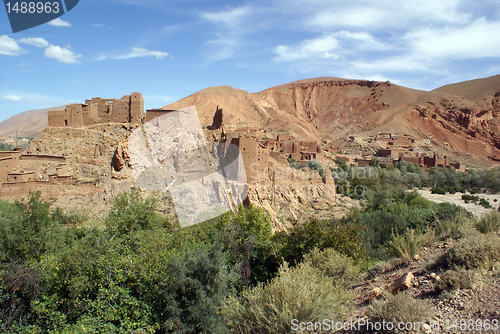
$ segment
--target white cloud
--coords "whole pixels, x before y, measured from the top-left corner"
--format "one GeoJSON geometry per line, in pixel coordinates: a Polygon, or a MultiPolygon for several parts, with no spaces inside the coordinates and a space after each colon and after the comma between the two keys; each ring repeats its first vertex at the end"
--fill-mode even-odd
{"type": "Polygon", "coordinates": [[[323,27],[360,27],[373,26],[380,23],[384,18],[385,11],[375,8],[366,7],[362,8],[356,8],[354,11],[352,7],[329,12],[321,12],[317,13],[311,22],[311,25],[315,25],[323,27]]]}
{"type": "Polygon", "coordinates": [[[13,56],[17,56],[25,52],[17,43],[14,39],[11,38],[6,35],[2,35],[1,37],[0,35],[0,54],[3,55],[13,56]]]}
{"type": "Polygon", "coordinates": [[[201,16],[204,19],[213,23],[223,25],[227,27],[233,27],[241,24],[241,21],[249,15],[252,11],[252,7],[245,6],[243,7],[234,8],[229,10],[217,12],[212,12],[202,13],[201,16]]]}
{"type": "Polygon", "coordinates": [[[142,57],[154,57],[157,59],[162,59],[166,57],[168,57],[172,58],[167,52],[157,51],[151,51],[147,49],[143,48],[136,48],[135,46],[129,54],[114,56],[108,56],[104,54],[102,54],[95,59],[98,61],[100,61],[108,59],[112,59],[119,60],[135,58],[142,57]]]}
{"type": "Polygon", "coordinates": [[[337,39],[332,35],[328,35],[320,38],[306,40],[302,41],[297,47],[291,47],[283,45],[276,46],[275,52],[277,55],[276,60],[288,60],[307,59],[309,60],[317,58],[338,58],[338,55],[331,52],[338,48],[339,44],[337,39]]]}
{"type": "Polygon", "coordinates": [[[430,59],[426,58],[418,57],[411,55],[404,55],[400,56],[397,56],[373,60],[368,59],[351,61],[350,66],[364,73],[369,73],[374,71],[391,72],[427,72],[432,70],[433,65],[430,59]]]}
{"type": "Polygon", "coordinates": [[[100,23],[98,24],[92,23],[91,25],[94,27],[100,28],[104,27],[104,24],[100,23]]]}
{"type": "Polygon", "coordinates": [[[72,26],[69,22],[61,20],[60,18],[57,18],[53,20],[48,22],[49,25],[59,27],[70,27],[72,26]]]}
{"type": "Polygon", "coordinates": [[[44,53],[45,57],[52,58],[64,63],[68,64],[75,63],[79,63],[78,58],[80,58],[83,56],[73,52],[70,48],[70,46],[63,48],[53,45],[49,45],[51,46],[47,47],[44,53]]]}
{"type": "Polygon", "coordinates": [[[23,38],[19,40],[19,43],[31,45],[38,47],[49,47],[50,44],[44,39],[42,38],[35,38],[31,37],[29,38],[23,38]]]}
{"type": "Polygon", "coordinates": [[[19,96],[9,95],[5,95],[7,96],[2,96],[0,99],[5,100],[13,101],[17,102],[22,101],[22,98],[18,97],[19,96]]]}
{"type": "Polygon", "coordinates": [[[213,61],[217,61],[231,58],[239,48],[240,42],[238,38],[231,36],[224,36],[220,35],[216,39],[208,41],[207,43],[211,50],[209,54],[208,58],[213,61]]]}
{"type": "Polygon", "coordinates": [[[351,2],[329,1],[311,1],[306,8],[303,0],[296,1],[297,6],[302,3],[306,15],[303,24],[310,27],[327,28],[361,28],[370,30],[405,29],[424,24],[440,25],[445,24],[457,24],[468,22],[471,17],[469,12],[461,11],[460,5],[462,4],[460,0],[444,0],[440,1],[430,0],[416,0],[412,1],[400,0],[380,0],[376,2],[360,0],[351,2]]]}
{"type": "Polygon", "coordinates": [[[133,48],[131,52],[126,55],[116,57],[116,59],[127,59],[141,57],[154,57],[157,59],[161,59],[167,57],[169,57],[169,54],[165,52],[157,51],[150,51],[144,48],[133,48]]]}
{"type": "Polygon", "coordinates": [[[428,55],[433,57],[453,59],[469,59],[491,57],[500,57],[500,22],[490,22],[483,18],[480,18],[472,23],[458,28],[453,27],[437,28],[430,28],[409,32],[406,37],[412,47],[414,52],[428,55]]]}

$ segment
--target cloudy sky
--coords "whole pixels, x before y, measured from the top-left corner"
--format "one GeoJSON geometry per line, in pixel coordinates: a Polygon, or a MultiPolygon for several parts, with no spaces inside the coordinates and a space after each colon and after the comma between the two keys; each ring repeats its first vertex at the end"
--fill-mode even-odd
{"type": "Polygon", "coordinates": [[[146,108],[162,107],[209,86],[228,85],[252,92],[300,79],[324,76],[389,81],[412,88],[430,90],[446,84],[500,74],[500,2],[496,0],[469,1],[449,0],[380,0],[376,1],[298,0],[234,1],[180,0],[80,0],[80,4],[67,14],[52,22],[13,35],[5,9],[0,9],[0,121],[26,110],[50,107],[72,102],[82,103],[91,97],[118,98],[135,91],[143,92],[146,108]]]}

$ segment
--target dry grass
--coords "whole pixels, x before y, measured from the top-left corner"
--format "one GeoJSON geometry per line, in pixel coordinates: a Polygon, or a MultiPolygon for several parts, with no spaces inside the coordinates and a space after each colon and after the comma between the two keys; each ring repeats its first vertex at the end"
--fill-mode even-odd
{"type": "Polygon", "coordinates": [[[386,246],[387,251],[389,254],[400,258],[407,263],[411,262],[413,258],[423,247],[425,243],[425,236],[417,233],[412,229],[410,229],[404,234],[393,233],[392,238],[386,246]]]}
{"type": "Polygon", "coordinates": [[[355,279],[358,277],[360,270],[354,263],[353,259],[337,252],[333,248],[328,248],[322,251],[315,249],[304,257],[304,263],[308,263],[313,267],[318,269],[325,275],[333,279],[336,283],[340,283],[345,285],[349,285],[353,284],[355,279]]]}
{"type": "Polygon", "coordinates": [[[395,295],[386,295],[384,299],[374,301],[367,309],[366,313],[371,322],[389,322],[393,324],[396,330],[399,323],[423,323],[433,315],[432,308],[427,302],[420,301],[405,293],[399,293],[395,295]]]}
{"type": "Polygon", "coordinates": [[[446,256],[447,262],[450,267],[460,268],[464,267],[470,269],[490,267],[493,261],[497,261],[500,260],[500,239],[495,233],[483,234],[477,232],[465,238],[459,240],[448,252],[446,256]]]}
{"type": "Polygon", "coordinates": [[[498,232],[500,229],[500,214],[499,212],[491,211],[491,212],[484,214],[476,221],[475,226],[481,233],[487,233],[498,232]]]}
{"type": "Polygon", "coordinates": [[[303,263],[294,268],[289,268],[286,263],[280,268],[279,275],[266,285],[261,284],[244,292],[240,298],[235,297],[229,298],[222,312],[233,333],[292,333],[291,326],[292,319],[297,319],[302,322],[314,322],[332,318],[336,321],[342,321],[348,309],[347,305],[353,297],[341,284],[332,284],[333,280],[325,275],[321,271],[307,263],[303,263]]]}
{"type": "Polygon", "coordinates": [[[473,287],[473,276],[471,272],[464,270],[449,270],[441,275],[441,279],[436,283],[435,290],[438,292],[446,291],[450,291],[456,289],[469,289],[473,287]]]}

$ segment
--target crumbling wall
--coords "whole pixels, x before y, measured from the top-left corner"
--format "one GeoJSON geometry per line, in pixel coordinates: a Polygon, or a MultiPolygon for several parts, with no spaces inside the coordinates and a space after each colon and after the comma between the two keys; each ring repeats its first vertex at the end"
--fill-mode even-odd
{"type": "Polygon", "coordinates": [[[128,123],[137,124],[144,123],[146,116],[144,109],[144,101],[141,93],[136,92],[129,95],[123,96],[120,100],[112,99],[104,99],[97,97],[90,100],[86,100],[84,104],[72,104],[67,106],[65,110],[61,111],[49,111],[48,114],[49,127],[78,127],[109,123],[128,123]]]}

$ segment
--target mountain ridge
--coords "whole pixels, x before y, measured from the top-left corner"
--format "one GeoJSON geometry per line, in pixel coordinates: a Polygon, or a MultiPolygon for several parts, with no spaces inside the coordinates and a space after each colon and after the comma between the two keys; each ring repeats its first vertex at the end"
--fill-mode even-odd
{"type": "MultiPolygon", "coordinates": [[[[193,105],[197,108],[201,124],[206,127],[212,124],[214,115],[218,108],[223,110],[223,126],[225,131],[233,131],[243,128],[264,129],[268,137],[287,133],[298,139],[329,143],[332,148],[341,147],[346,138],[353,136],[363,138],[373,137],[379,132],[389,132],[407,134],[419,139],[430,139],[435,147],[444,154],[466,155],[474,158],[494,160],[500,158],[500,74],[489,78],[471,80],[448,85],[429,91],[412,89],[388,82],[325,77],[312,78],[294,81],[252,93],[226,85],[205,88],[167,106],[162,109],[179,109],[193,105]]],[[[47,124],[47,109],[62,109],[66,106],[60,106],[26,112],[13,116],[0,124],[0,135],[13,134],[19,129],[19,136],[33,136],[43,131],[47,124]]]]}

